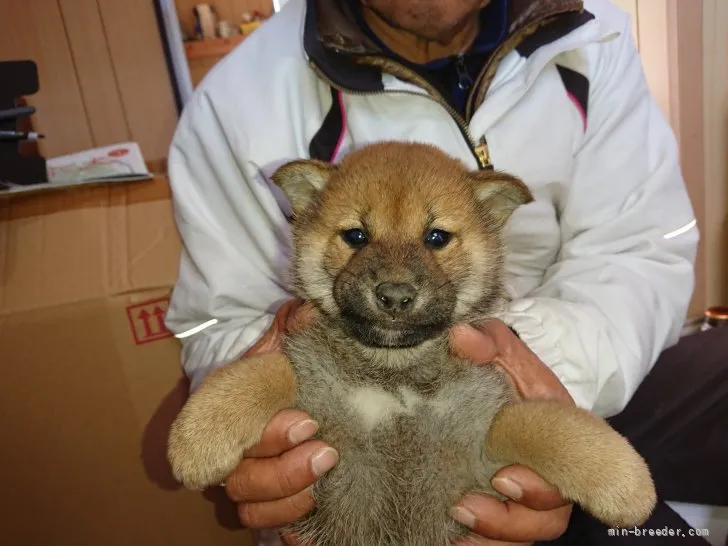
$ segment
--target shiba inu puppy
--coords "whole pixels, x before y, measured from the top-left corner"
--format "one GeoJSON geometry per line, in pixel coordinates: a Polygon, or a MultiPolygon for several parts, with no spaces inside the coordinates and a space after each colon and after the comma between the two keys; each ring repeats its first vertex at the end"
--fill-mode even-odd
{"type": "Polygon", "coordinates": [[[499,367],[477,366],[453,355],[448,346],[448,330],[456,323],[478,324],[492,316],[505,301],[503,227],[516,208],[534,199],[522,181],[501,172],[470,172],[461,163],[428,144],[376,143],[351,153],[338,165],[302,160],[283,165],[272,177],[287,195],[292,208],[294,253],[292,265],[296,295],[315,304],[318,313],[312,326],[285,337],[283,354],[249,357],[214,371],[190,398],[171,429],[168,455],[176,478],[192,490],[221,483],[236,467],[245,451],[259,441],[269,420],[281,409],[294,407],[308,411],[319,424],[318,436],[339,451],[339,464],[318,481],[314,489],[315,509],[291,527],[304,541],[316,546],[443,546],[469,531],[450,517],[450,510],[466,492],[482,492],[501,498],[489,482],[501,467],[518,462],[533,469],[563,495],[612,527],[643,524],[655,506],[656,494],[647,465],[631,446],[601,418],[562,402],[522,400],[499,367]]]}

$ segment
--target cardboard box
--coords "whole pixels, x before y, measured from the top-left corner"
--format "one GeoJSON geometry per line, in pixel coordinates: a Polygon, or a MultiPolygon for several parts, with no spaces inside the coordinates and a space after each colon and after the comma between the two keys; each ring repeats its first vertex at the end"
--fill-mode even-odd
{"type": "Polygon", "coordinates": [[[0,503],[0,543],[16,546],[243,546],[251,544],[250,535],[239,525],[234,507],[221,489],[203,494],[186,491],[176,484],[168,469],[165,452],[168,427],[187,396],[187,385],[180,368],[179,342],[165,329],[162,320],[177,273],[180,244],[172,216],[167,179],[159,176],[149,181],[81,186],[0,197],[0,413],[2,420],[0,472],[3,494],[0,503]]]}

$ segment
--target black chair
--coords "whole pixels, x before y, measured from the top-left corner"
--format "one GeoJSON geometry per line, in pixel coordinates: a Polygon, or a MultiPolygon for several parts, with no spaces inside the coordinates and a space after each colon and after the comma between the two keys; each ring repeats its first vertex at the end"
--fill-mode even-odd
{"type": "MultiPolygon", "coordinates": [[[[21,145],[27,148],[21,141],[0,139],[0,183],[7,182],[14,184],[27,185],[47,182],[46,160],[38,153],[31,155],[21,152],[21,145]]],[[[39,89],[39,83],[37,67],[33,61],[23,60],[19,61],[0,61],[0,112],[16,108],[20,99],[37,93],[39,89]]],[[[11,117],[7,119],[0,119],[0,131],[21,131],[26,130],[22,126],[23,117],[11,117]]]]}

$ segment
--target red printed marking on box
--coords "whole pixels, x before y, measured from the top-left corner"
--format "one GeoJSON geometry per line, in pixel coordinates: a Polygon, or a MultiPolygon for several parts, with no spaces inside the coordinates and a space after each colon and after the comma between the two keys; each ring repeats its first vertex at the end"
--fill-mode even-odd
{"type": "Polygon", "coordinates": [[[135,342],[138,345],[172,337],[173,335],[165,326],[164,319],[169,303],[169,298],[161,298],[129,306],[126,309],[130,325],[135,342]]]}

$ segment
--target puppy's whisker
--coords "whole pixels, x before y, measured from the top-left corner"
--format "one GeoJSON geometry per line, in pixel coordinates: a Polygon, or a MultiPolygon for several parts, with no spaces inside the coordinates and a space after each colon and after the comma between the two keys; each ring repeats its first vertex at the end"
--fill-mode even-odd
{"type": "Polygon", "coordinates": [[[346,273],[350,275],[355,278],[355,279],[360,280],[360,276],[354,273],[348,269],[347,268],[343,268],[341,271],[346,273]]]}
{"type": "Polygon", "coordinates": [[[450,279],[442,284],[436,287],[435,291],[439,291],[440,290],[446,286],[450,285],[452,282],[450,279]]]}

